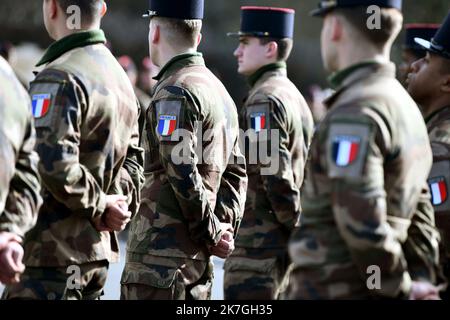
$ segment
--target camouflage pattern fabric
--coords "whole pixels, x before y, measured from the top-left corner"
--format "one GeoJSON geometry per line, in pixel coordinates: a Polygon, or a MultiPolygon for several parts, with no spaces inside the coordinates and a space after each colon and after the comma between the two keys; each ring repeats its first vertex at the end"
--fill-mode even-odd
{"type": "Polygon", "coordinates": [[[302,188],[302,215],[289,246],[290,255],[294,265],[286,297],[290,299],[361,299],[373,297],[409,297],[412,279],[424,278],[435,283],[439,236],[435,229],[428,187],[426,182],[432,163],[431,149],[423,119],[416,105],[395,78],[395,66],[391,65],[368,62],[349,67],[334,76],[334,82],[338,84],[338,91],[326,102],[330,110],[316,131],[310,150],[310,158],[307,165],[305,183],[302,188]],[[374,274],[373,269],[378,270],[379,285],[369,286],[369,277],[374,274]]]}
{"type": "MultiPolygon", "coordinates": [[[[237,112],[233,101],[222,84],[205,66],[201,53],[176,56],[160,71],[152,102],[146,114],[145,130],[142,136],[144,148],[146,152],[144,170],[146,179],[142,194],[142,202],[138,215],[132,220],[128,245],[127,267],[130,263],[143,263],[147,256],[165,257],[169,259],[191,259],[206,262],[210,256],[207,245],[216,245],[221,237],[220,222],[231,223],[237,233],[243,213],[247,183],[245,168],[245,160],[240,150],[238,138],[239,133],[237,112]]],[[[153,281],[140,284],[158,286],[153,281]]],[[[124,284],[128,284],[126,279],[122,278],[124,284]]]]}
{"type": "Polygon", "coordinates": [[[128,262],[124,270],[122,278],[121,295],[121,300],[209,300],[211,297],[214,265],[209,261],[203,261],[191,259],[157,257],[148,255],[144,257],[138,256],[142,263],[128,262]]]}
{"type": "MultiPolygon", "coordinates": [[[[450,106],[447,106],[430,115],[426,121],[432,148],[433,156],[433,163],[428,182],[432,196],[432,204],[434,205],[436,224],[440,232],[442,239],[440,250],[441,265],[445,276],[448,280],[450,277],[450,204],[449,194],[450,172],[450,106]]],[[[449,293],[449,288],[447,287],[446,299],[450,298],[449,293]]]]}
{"type": "Polygon", "coordinates": [[[130,211],[137,211],[140,185],[142,181],[142,152],[139,147],[138,106],[132,87],[125,73],[112,54],[104,45],[105,39],[102,30],[75,33],[60,40],[51,46],[44,57],[51,57],[44,69],[31,84],[30,90],[37,133],[37,150],[41,158],[39,169],[44,189],[44,204],[41,209],[36,227],[26,236],[24,263],[30,267],[58,267],[104,260],[115,262],[118,258],[118,246],[115,232],[98,232],[93,225],[92,221],[101,217],[105,209],[107,194],[127,194],[130,211]]]}
{"type": "Polygon", "coordinates": [[[28,267],[25,272],[21,277],[21,283],[14,286],[7,287],[3,294],[2,299],[17,300],[98,300],[103,294],[103,288],[106,282],[108,271],[108,261],[104,260],[103,261],[93,262],[79,265],[80,277],[73,270],[66,267],[58,268],[48,267],[44,268],[28,267]]]}
{"type": "Polygon", "coordinates": [[[42,202],[40,194],[40,182],[37,167],[39,159],[34,149],[35,143],[35,131],[31,115],[30,100],[26,92],[17,79],[12,70],[5,60],[0,57],[0,159],[1,166],[0,175],[0,232],[4,231],[14,233],[23,238],[25,233],[33,227],[36,222],[38,210],[42,202]]]}
{"type": "Polygon", "coordinates": [[[296,87],[287,77],[286,64],[281,62],[262,67],[251,77],[252,87],[240,113],[240,128],[247,132],[246,147],[247,172],[249,177],[249,185],[244,216],[236,242],[236,249],[225,264],[225,299],[235,299],[249,296],[244,292],[259,292],[255,295],[262,299],[275,299],[280,291],[277,286],[281,284],[286,268],[287,243],[300,211],[300,188],[303,181],[303,175],[308,149],[313,133],[313,120],[312,115],[303,97],[296,87]],[[270,154],[270,158],[276,158],[278,165],[273,174],[266,174],[260,169],[268,166],[264,159],[255,158],[256,162],[251,160],[259,150],[262,144],[266,144],[268,150],[273,150],[272,144],[276,144],[277,153],[270,154]],[[271,131],[279,132],[279,140],[272,140],[271,131]],[[247,284],[247,289],[240,292],[236,288],[243,288],[243,283],[247,284]],[[262,130],[267,130],[268,138],[264,138],[262,130]],[[256,137],[249,137],[253,132],[256,137]]]}

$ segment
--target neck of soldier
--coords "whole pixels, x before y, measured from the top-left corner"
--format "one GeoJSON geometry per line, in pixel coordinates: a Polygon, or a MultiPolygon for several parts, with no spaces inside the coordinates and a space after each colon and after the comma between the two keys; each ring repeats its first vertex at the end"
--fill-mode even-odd
{"type": "Polygon", "coordinates": [[[446,107],[450,107],[450,94],[438,94],[436,95],[430,95],[428,101],[417,101],[417,102],[421,107],[425,118],[429,117],[432,114],[441,109],[446,107]]]}
{"type": "Polygon", "coordinates": [[[338,64],[338,70],[343,70],[351,66],[362,62],[369,61],[373,61],[384,64],[390,63],[390,59],[391,45],[387,45],[381,49],[369,44],[365,44],[353,42],[351,44],[340,47],[339,56],[337,60],[338,64]]]}
{"type": "Polygon", "coordinates": [[[100,28],[100,21],[89,24],[83,25],[82,24],[81,28],[76,28],[72,29],[67,27],[66,21],[65,20],[63,21],[58,23],[58,25],[54,30],[52,37],[55,41],[58,41],[68,36],[76,33],[88,31],[99,30],[100,28]]]}
{"type": "Polygon", "coordinates": [[[172,46],[166,43],[161,43],[161,47],[159,48],[158,53],[155,57],[156,58],[154,62],[157,66],[161,68],[167,64],[170,60],[179,55],[184,54],[193,54],[197,52],[197,47],[178,47],[172,46]]]}

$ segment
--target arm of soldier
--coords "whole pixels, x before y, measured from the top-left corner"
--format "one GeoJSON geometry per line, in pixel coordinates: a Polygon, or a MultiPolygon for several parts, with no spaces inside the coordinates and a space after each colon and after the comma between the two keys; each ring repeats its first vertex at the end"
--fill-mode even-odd
{"type": "Polygon", "coordinates": [[[404,243],[403,248],[408,265],[408,268],[412,278],[417,281],[423,281],[435,284],[439,277],[439,244],[440,238],[439,233],[435,226],[435,222],[434,211],[430,201],[430,193],[427,185],[425,185],[421,192],[421,196],[418,203],[416,211],[413,215],[411,225],[408,230],[408,237],[406,242],[404,243]]]}
{"type": "Polygon", "coordinates": [[[107,197],[98,183],[86,167],[79,162],[80,148],[81,125],[83,114],[87,107],[87,98],[83,90],[76,80],[62,72],[46,70],[38,76],[31,86],[30,91],[33,98],[34,93],[49,92],[46,96],[51,98],[47,113],[35,119],[37,135],[37,151],[40,156],[39,172],[44,186],[56,199],[74,212],[91,219],[102,215],[107,205],[107,197]],[[50,80],[46,80],[46,72],[52,72],[50,80]]]}
{"type": "MultiPolygon", "coordinates": [[[[261,176],[267,196],[270,202],[278,221],[290,231],[293,229],[300,209],[300,192],[294,180],[294,173],[292,169],[292,155],[288,147],[290,142],[287,115],[284,107],[279,102],[271,101],[270,103],[273,109],[270,113],[270,133],[271,137],[269,143],[271,156],[269,165],[261,165],[261,176]]],[[[304,139],[300,136],[299,139],[304,139]]]]}
{"type": "MultiPolygon", "coordinates": [[[[191,237],[194,241],[203,241],[208,245],[214,246],[218,244],[222,235],[221,224],[214,212],[214,207],[209,200],[207,189],[198,169],[199,160],[196,151],[198,145],[197,134],[200,118],[200,112],[192,101],[184,97],[180,97],[176,102],[181,110],[178,116],[177,120],[179,126],[172,136],[166,137],[159,135],[160,142],[159,147],[159,151],[162,162],[166,169],[169,181],[173,189],[181,210],[188,223],[191,237]],[[173,141],[174,135],[181,135],[173,141]],[[184,114],[183,119],[179,115],[184,114]]],[[[170,101],[162,101],[155,104],[158,117],[160,113],[159,110],[163,110],[170,101]]],[[[211,171],[206,179],[219,179],[217,171],[217,176],[211,171]]]]}
{"type": "MultiPolygon", "coordinates": [[[[127,202],[129,210],[132,214],[132,218],[136,214],[139,208],[141,189],[145,180],[143,172],[143,149],[139,147],[140,141],[140,133],[139,125],[140,121],[137,120],[133,128],[133,132],[129,142],[126,158],[119,172],[108,193],[111,194],[118,194],[127,196],[127,202]]],[[[141,109],[137,103],[139,110],[139,120],[143,115],[140,113],[141,109]]]]}
{"type": "Polygon", "coordinates": [[[400,240],[401,232],[393,229],[388,221],[386,197],[384,186],[384,157],[390,143],[390,136],[382,134],[390,130],[381,130],[371,118],[365,115],[355,115],[351,121],[337,119],[330,124],[323,153],[326,158],[328,175],[332,182],[332,206],[335,220],[340,234],[345,242],[354,262],[360,273],[362,281],[367,282],[370,268],[375,268],[379,271],[380,287],[375,288],[372,292],[377,295],[389,297],[409,296],[412,284],[411,277],[407,269],[407,265],[400,240]]]}
{"type": "MultiPolygon", "coordinates": [[[[35,132],[31,120],[31,115],[29,115],[23,143],[18,153],[17,161],[15,167],[15,172],[9,184],[9,193],[4,206],[2,205],[4,209],[3,213],[0,217],[0,232],[5,231],[13,233],[23,238],[25,234],[35,225],[39,208],[42,203],[42,199],[40,195],[40,181],[37,168],[39,159],[34,149],[35,143],[35,132]]],[[[14,164],[15,159],[10,162],[1,162],[3,167],[9,163],[14,164]]],[[[0,187],[1,190],[8,190],[8,188],[4,189],[0,187]]],[[[4,145],[2,140],[0,145],[4,145]]]]}
{"type": "Polygon", "coordinates": [[[236,237],[243,217],[245,206],[247,188],[248,180],[246,170],[245,158],[239,147],[239,142],[237,139],[230,158],[230,161],[225,171],[222,176],[221,186],[218,192],[216,203],[215,214],[221,222],[223,222],[231,224],[234,231],[234,236],[236,237]]]}

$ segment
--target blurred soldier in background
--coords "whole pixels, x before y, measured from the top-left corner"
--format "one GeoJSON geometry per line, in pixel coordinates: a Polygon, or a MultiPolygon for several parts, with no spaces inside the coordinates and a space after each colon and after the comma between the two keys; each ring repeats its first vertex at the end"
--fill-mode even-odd
{"type": "MultiPolygon", "coordinates": [[[[417,103],[421,105],[426,121],[433,152],[433,165],[428,182],[430,187],[435,212],[436,224],[441,232],[442,240],[440,255],[444,274],[448,280],[450,276],[450,199],[449,195],[450,171],[450,13],[442,26],[431,41],[424,39],[416,38],[416,42],[427,51],[426,56],[413,64],[408,79],[408,91],[417,103]]],[[[445,299],[450,299],[450,291],[447,286],[447,291],[441,295],[445,299]]]]}
{"type": "Polygon", "coordinates": [[[434,24],[406,24],[405,29],[406,33],[402,50],[402,61],[400,65],[399,70],[400,82],[406,86],[406,82],[409,71],[410,72],[412,63],[426,56],[426,50],[421,46],[413,40],[417,37],[429,41],[436,33],[440,25],[434,24]]]}
{"type": "Polygon", "coordinates": [[[150,106],[146,113],[143,137],[145,152],[145,168],[146,181],[142,192],[143,198],[138,215],[132,220],[127,250],[127,261],[122,277],[122,299],[210,299],[213,273],[211,255],[226,258],[234,248],[234,239],[243,213],[247,184],[245,169],[245,160],[239,148],[239,131],[237,111],[233,101],[223,85],[206,67],[202,55],[196,51],[200,41],[204,5],[202,0],[151,0],[147,16],[150,16],[149,36],[150,46],[150,56],[154,64],[161,68],[150,106]]]}
{"type": "Polygon", "coordinates": [[[115,232],[123,230],[133,212],[138,208],[140,184],[143,180],[141,163],[143,155],[138,147],[138,105],[131,85],[125,73],[109,50],[104,45],[106,39],[100,27],[101,17],[106,13],[106,5],[103,0],[43,0],[43,13],[45,25],[50,37],[56,40],[48,49],[37,66],[46,65],[31,84],[32,110],[37,130],[37,150],[41,158],[39,169],[42,178],[44,203],[40,211],[37,224],[27,235],[25,242],[25,263],[27,267],[21,283],[7,287],[4,293],[6,299],[97,299],[102,295],[109,263],[118,260],[118,245],[115,232]],[[68,24],[67,8],[75,3],[81,11],[81,25],[77,27],[68,24]]]}
{"type": "Polygon", "coordinates": [[[434,218],[426,180],[431,169],[432,157],[426,128],[418,107],[395,78],[395,67],[390,61],[391,47],[402,26],[401,0],[339,0],[335,1],[321,1],[320,6],[313,14],[324,18],[321,39],[323,61],[327,70],[334,73],[330,81],[337,91],[325,102],[329,111],[315,133],[311,146],[305,182],[302,188],[302,212],[298,227],[294,232],[289,248],[294,267],[290,275],[287,299],[364,299],[376,297],[423,299],[438,298],[438,289],[431,284],[436,282],[438,265],[438,234],[434,226],[434,218]],[[378,5],[380,27],[369,28],[368,6],[378,5]]]}
{"type": "Polygon", "coordinates": [[[24,271],[25,267],[22,262],[23,252],[22,244],[25,233],[35,225],[39,208],[42,202],[40,194],[40,183],[37,169],[39,158],[34,150],[35,142],[35,131],[32,120],[30,100],[28,95],[5,60],[0,56],[0,162],[1,166],[0,173],[0,283],[9,284],[20,282],[20,274],[24,271]]]}
{"type": "Polygon", "coordinates": [[[158,81],[153,78],[159,73],[159,67],[155,65],[154,64],[151,60],[150,57],[146,57],[142,60],[141,65],[141,67],[139,71],[139,73],[138,86],[146,93],[150,95],[151,95],[153,89],[157,82],[158,81]]]}
{"type": "Polygon", "coordinates": [[[136,66],[131,57],[125,55],[118,58],[118,61],[125,71],[132,85],[137,98],[140,104],[141,108],[145,109],[149,106],[150,102],[150,96],[142,90],[135,85],[137,84],[138,72],[136,66]]]}
{"type": "Polygon", "coordinates": [[[249,180],[245,213],[236,242],[236,249],[225,263],[224,291],[225,299],[276,299],[283,288],[283,281],[289,262],[287,243],[300,209],[300,191],[308,148],[313,134],[313,120],[311,112],[304,98],[295,86],[287,77],[286,62],[292,50],[294,29],[294,10],[283,8],[253,7],[242,7],[241,31],[229,35],[238,36],[240,44],[234,53],[238,61],[238,73],[247,76],[251,89],[240,112],[240,128],[254,135],[247,137],[246,149],[247,169],[249,180]],[[264,173],[264,167],[269,165],[262,159],[251,160],[258,151],[258,145],[265,143],[270,151],[275,143],[278,152],[269,156],[276,159],[279,164],[275,174],[264,173]],[[275,138],[271,135],[275,131],[280,135],[275,138]]]}

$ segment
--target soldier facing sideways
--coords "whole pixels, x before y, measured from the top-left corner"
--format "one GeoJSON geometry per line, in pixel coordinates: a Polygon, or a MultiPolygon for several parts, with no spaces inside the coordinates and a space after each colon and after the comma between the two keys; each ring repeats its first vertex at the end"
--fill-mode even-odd
{"type": "Polygon", "coordinates": [[[395,68],[389,58],[392,43],[400,31],[402,23],[401,0],[338,0],[320,2],[320,8],[312,13],[324,18],[321,39],[323,61],[327,70],[334,73],[330,79],[337,92],[326,101],[329,111],[315,133],[311,146],[305,181],[302,190],[302,211],[299,226],[294,232],[289,247],[294,266],[290,275],[287,299],[364,299],[375,297],[423,299],[437,297],[437,288],[431,284],[436,281],[439,235],[435,229],[427,182],[432,160],[427,131],[418,107],[395,78],[395,68]],[[367,29],[367,8],[372,5],[380,6],[381,29],[367,29]]]}
{"type": "Polygon", "coordinates": [[[413,40],[417,37],[426,40],[430,40],[436,33],[440,26],[436,24],[406,24],[405,27],[405,37],[403,46],[402,51],[402,62],[399,67],[400,82],[406,86],[407,77],[411,69],[412,63],[426,56],[426,50],[413,40]]]}
{"type": "Polygon", "coordinates": [[[36,136],[31,114],[31,106],[29,96],[16,77],[10,67],[4,59],[0,56],[0,162],[1,166],[0,173],[0,283],[9,284],[18,282],[25,267],[22,262],[23,250],[21,244],[25,235],[36,223],[37,213],[42,201],[40,194],[40,184],[37,167],[39,158],[34,149],[36,136]]]}
{"type": "Polygon", "coordinates": [[[106,10],[106,4],[101,0],[78,1],[72,0],[43,0],[43,11],[45,26],[50,36],[56,41],[48,49],[38,65],[46,65],[31,84],[30,92],[37,133],[37,151],[41,158],[39,170],[42,177],[44,204],[41,208],[36,226],[28,233],[25,242],[25,263],[27,267],[21,283],[7,287],[4,293],[4,298],[49,299],[97,299],[102,295],[109,263],[118,261],[118,245],[115,232],[123,229],[138,205],[140,184],[143,180],[141,163],[142,153],[138,146],[138,105],[131,85],[125,73],[114,57],[105,46],[106,38],[100,28],[100,21],[106,10]],[[81,29],[69,29],[67,25],[67,6],[77,4],[81,10],[81,29]]]}
{"type": "Polygon", "coordinates": [[[211,255],[226,258],[234,248],[234,237],[243,213],[247,184],[245,169],[245,160],[240,150],[238,141],[239,131],[237,109],[222,83],[206,68],[202,55],[196,51],[200,42],[204,0],[151,0],[149,14],[150,18],[149,35],[151,60],[160,68],[151,104],[146,113],[145,131],[141,134],[146,152],[144,168],[146,179],[142,192],[143,198],[138,215],[132,220],[127,250],[127,261],[122,277],[122,299],[210,299],[213,273],[211,255]]]}
{"type": "MultiPolygon", "coordinates": [[[[413,63],[411,72],[408,78],[408,91],[414,99],[422,108],[426,122],[433,153],[433,165],[428,181],[432,196],[432,201],[435,211],[436,225],[440,229],[442,238],[441,249],[441,265],[448,280],[450,276],[450,203],[448,186],[450,181],[450,13],[441,27],[430,42],[426,39],[416,38],[416,42],[428,51],[425,57],[413,63]]],[[[450,292],[447,286],[447,291],[441,295],[445,299],[450,299],[450,292]]]]}
{"type": "Polygon", "coordinates": [[[303,173],[313,129],[313,119],[305,100],[293,83],[287,78],[286,61],[290,55],[293,44],[294,18],[295,13],[293,9],[261,7],[242,7],[241,32],[228,35],[238,36],[240,44],[234,53],[238,61],[238,72],[246,76],[251,87],[250,91],[240,112],[240,128],[249,134],[246,149],[247,169],[249,180],[245,213],[236,242],[236,249],[225,263],[224,289],[225,299],[276,299],[283,288],[283,281],[289,262],[287,251],[287,242],[295,224],[297,215],[300,211],[300,194],[299,190],[303,180],[303,173]],[[279,163],[273,174],[263,172],[268,166],[265,160],[260,158],[252,160],[258,151],[258,144],[266,143],[268,150],[278,150],[269,157],[279,163]],[[280,136],[271,137],[275,130],[280,136]]]}

